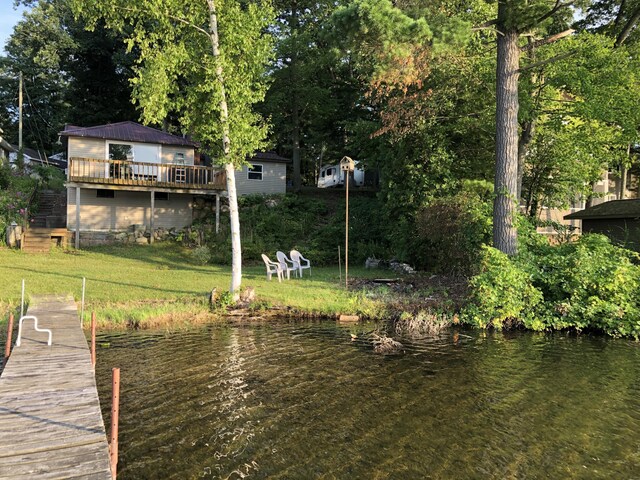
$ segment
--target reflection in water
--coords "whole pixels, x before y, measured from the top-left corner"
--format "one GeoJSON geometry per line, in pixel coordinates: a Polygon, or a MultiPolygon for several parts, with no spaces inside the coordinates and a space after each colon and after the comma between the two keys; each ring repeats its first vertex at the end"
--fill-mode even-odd
{"type": "Polygon", "coordinates": [[[448,332],[438,337],[419,340],[402,339],[404,355],[376,356],[362,334],[352,342],[355,327],[340,327],[332,323],[284,324],[274,325],[212,326],[183,333],[133,332],[100,336],[97,375],[105,419],[109,423],[110,367],[122,368],[119,478],[273,478],[278,479],[355,478],[630,478],[640,469],[640,405],[638,364],[640,347],[634,342],[596,337],[520,333],[448,332]]]}

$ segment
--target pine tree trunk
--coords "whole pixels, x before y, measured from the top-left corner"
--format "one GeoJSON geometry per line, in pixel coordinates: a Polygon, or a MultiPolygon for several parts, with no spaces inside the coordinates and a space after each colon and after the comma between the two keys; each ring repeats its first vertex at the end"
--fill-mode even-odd
{"type": "Polygon", "coordinates": [[[223,149],[225,160],[225,167],[230,217],[232,252],[232,276],[230,290],[236,298],[241,285],[241,247],[239,215],[235,182],[235,168],[230,155],[230,145],[229,122],[223,70],[219,60],[220,53],[215,0],[207,0],[209,11],[209,30],[213,56],[216,60],[216,75],[221,91],[219,106],[220,110],[220,120],[223,131],[223,149]]]}
{"type": "MultiPolygon", "coordinates": [[[[494,192],[495,196],[493,214],[493,235],[494,247],[507,254],[512,255],[517,254],[517,233],[515,225],[518,173],[518,96],[519,60],[518,35],[516,31],[507,31],[497,37],[498,54],[497,58],[496,101],[496,163],[494,192]]],[[[501,3],[501,8],[507,8],[501,3]]]]}

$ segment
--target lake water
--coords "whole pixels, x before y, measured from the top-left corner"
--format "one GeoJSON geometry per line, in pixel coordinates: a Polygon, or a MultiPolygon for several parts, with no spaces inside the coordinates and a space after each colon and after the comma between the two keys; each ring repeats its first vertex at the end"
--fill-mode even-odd
{"type": "Polygon", "coordinates": [[[178,333],[146,331],[103,334],[99,336],[97,379],[107,426],[109,422],[111,367],[121,367],[120,461],[118,479],[210,478],[329,479],[600,478],[604,479],[640,477],[640,343],[594,336],[460,331],[420,340],[399,339],[404,345],[404,353],[384,356],[373,352],[365,326],[344,327],[331,322],[266,324],[238,326],[211,326],[178,333]]]}

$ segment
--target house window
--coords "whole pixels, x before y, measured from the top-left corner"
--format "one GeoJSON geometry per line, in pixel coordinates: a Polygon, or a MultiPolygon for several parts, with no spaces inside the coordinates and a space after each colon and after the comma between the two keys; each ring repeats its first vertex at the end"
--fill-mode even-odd
{"type": "Polygon", "coordinates": [[[185,160],[185,154],[180,152],[174,154],[174,163],[179,164],[184,164],[185,160]]]}
{"type": "Polygon", "coordinates": [[[263,165],[258,164],[254,164],[248,168],[248,177],[246,177],[250,180],[262,180],[263,178],[263,165]]]}
{"type": "Polygon", "coordinates": [[[164,201],[168,201],[169,198],[168,193],[169,192],[156,192],[155,195],[155,200],[164,201]]]}
{"type": "Polygon", "coordinates": [[[114,190],[113,190],[100,189],[96,190],[96,197],[99,198],[114,198],[114,190]]]}
{"type": "Polygon", "coordinates": [[[134,157],[133,146],[129,144],[121,144],[111,143],[108,145],[109,149],[109,159],[114,160],[133,161],[134,157]]]}

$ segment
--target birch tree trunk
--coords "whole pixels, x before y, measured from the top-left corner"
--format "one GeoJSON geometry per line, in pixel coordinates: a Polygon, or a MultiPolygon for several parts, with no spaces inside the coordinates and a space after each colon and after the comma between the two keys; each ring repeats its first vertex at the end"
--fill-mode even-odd
{"type": "MultiPolygon", "coordinates": [[[[517,251],[517,233],[515,224],[518,172],[518,112],[519,106],[518,95],[519,62],[520,52],[518,45],[518,33],[512,29],[498,35],[497,40],[498,53],[497,57],[496,100],[496,159],[493,219],[493,237],[494,247],[509,255],[515,255],[517,251]]],[[[504,17],[504,12],[499,12],[498,18],[504,17]]],[[[507,8],[501,2],[499,8],[507,8]]]]}
{"type": "Polygon", "coordinates": [[[220,119],[223,133],[222,137],[227,187],[229,206],[232,252],[232,276],[230,290],[234,295],[234,299],[237,299],[241,283],[241,271],[242,267],[241,248],[239,215],[235,179],[235,167],[230,156],[230,144],[228,110],[226,98],[223,69],[219,60],[220,54],[215,0],[207,0],[209,11],[209,30],[213,56],[216,62],[216,78],[219,83],[221,91],[219,106],[220,112],[220,119]]]}

